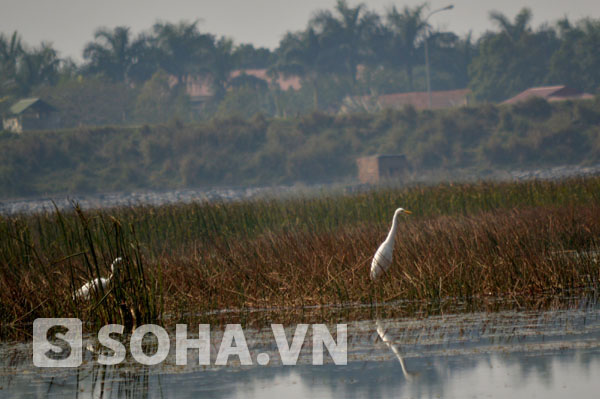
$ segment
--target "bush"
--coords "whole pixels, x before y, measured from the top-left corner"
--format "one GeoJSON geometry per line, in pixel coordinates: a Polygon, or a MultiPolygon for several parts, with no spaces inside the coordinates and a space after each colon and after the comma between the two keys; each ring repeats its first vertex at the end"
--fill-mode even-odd
{"type": "Polygon", "coordinates": [[[3,197],[80,192],[156,189],[214,185],[265,185],[286,182],[318,183],[356,178],[356,157],[381,153],[405,154],[417,176],[441,168],[447,171],[459,168],[484,169],[517,169],[574,163],[591,164],[600,160],[600,131],[596,122],[600,109],[599,102],[575,102],[556,104],[534,101],[518,107],[481,106],[448,110],[419,112],[410,107],[400,111],[387,110],[376,114],[352,114],[338,117],[316,111],[298,118],[272,119],[259,112],[249,120],[239,116],[216,118],[206,122],[190,124],[178,122],[132,128],[122,127],[82,128],[53,132],[31,132],[19,135],[0,134],[0,192],[3,197]]]}

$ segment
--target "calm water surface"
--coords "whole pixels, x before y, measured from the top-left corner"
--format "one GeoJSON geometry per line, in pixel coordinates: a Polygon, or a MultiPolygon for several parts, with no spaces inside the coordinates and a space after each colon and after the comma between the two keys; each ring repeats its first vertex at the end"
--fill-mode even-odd
{"type": "MultiPolygon", "coordinates": [[[[189,366],[175,366],[174,353],[160,366],[145,367],[129,362],[116,367],[100,366],[94,361],[96,355],[86,350],[84,364],[76,369],[40,369],[33,367],[30,344],[5,344],[0,347],[0,398],[195,398],[199,397],[222,398],[389,398],[511,398],[515,397],[542,398],[596,398],[600,392],[600,307],[584,305],[569,310],[454,314],[419,318],[383,319],[348,323],[348,364],[344,366],[334,365],[331,361],[322,366],[313,366],[309,333],[297,366],[281,366],[271,330],[244,331],[255,366],[200,367],[192,364],[196,353],[189,351],[189,366]],[[256,357],[258,353],[268,353],[272,360],[268,366],[257,366],[256,357]]],[[[220,343],[220,333],[214,332],[212,339],[220,343]]],[[[287,333],[289,341],[293,333],[290,329],[287,333]]]]}

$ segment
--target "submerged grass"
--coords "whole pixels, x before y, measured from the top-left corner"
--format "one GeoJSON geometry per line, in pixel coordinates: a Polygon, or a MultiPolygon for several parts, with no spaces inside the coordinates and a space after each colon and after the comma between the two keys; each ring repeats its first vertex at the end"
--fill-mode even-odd
{"type": "Polygon", "coordinates": [[[430,301],[467,300],[489,297],[533,298],[581,287],[595,289],[600,278],[599,249],[600,225],[600,177],[557,182],[485,183],[375,190],[370,192],[308,199],[271,200],[196,204],[154,207],[141,206],[84,212],[76,206],[72,212],[0,217],[0,320],[4,331],[18,331],[37,317],[80,317],[93,327],[113,321],[129,326],[160,320],[164,324],[197,321],[216,323],[230,321],[249,309],[281,309],[272,316],[280,318],[320,305],[365,304],[402,299],[430,301]],[[401,221],[393,266],[387,276],[374,284],[367,277],[373,252],[387,233],[393,211],[400,205],[415,212],[401,221]],[[119,255],[125,260],[106,289],[96,291],[89,301],[75,300],[71,294],[87,280],[108,276],[110,262],[119,255]],[[242,311],[234,315],[221,309],[242,311]]]}

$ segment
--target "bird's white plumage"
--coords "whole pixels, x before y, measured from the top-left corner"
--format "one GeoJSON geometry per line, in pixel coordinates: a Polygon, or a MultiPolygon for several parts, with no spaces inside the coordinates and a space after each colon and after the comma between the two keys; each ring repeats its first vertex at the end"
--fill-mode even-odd
{"type": "Polygon", "coordinates": [[[108,278],[101,277],[93,279],[85,284],[73,294],[73,300],[78,299],[89,300],[93,291],[99,290],[101,286],[103,291],[106,289],[114,274],[115,266],[119,265],[123,260],[120,256],[112,262],[111,267],[111,273],[108,278]]]}
{"type": "Polygon", "coordinates": [[[388,270],[392,262],[393,256],[394,244],[397,227],[397,219],[399,215],[403,213],[410,214],[411,212],[399,207],[394,214],[392,222],[392,226],[385,241],[381,244],[375,253],[371,264],[370,275],[371,279],[375,280],[382,274],[388,270]]]}
{"type": "Polygon", "coordinates": [[[100,277],[102,278],[96,278],[86,283],[79,289],[75,292],[74,297],[75,298],[87,300],[90,298],[92,291],[98,290],[101,285],[103,291],[105,290],[110,280],[110,275],[109,278],[100,277]]]}

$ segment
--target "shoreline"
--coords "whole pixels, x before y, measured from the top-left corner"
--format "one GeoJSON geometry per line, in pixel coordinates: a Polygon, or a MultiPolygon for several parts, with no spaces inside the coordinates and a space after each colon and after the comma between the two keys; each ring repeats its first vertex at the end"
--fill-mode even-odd
{"type": "MultiPolygon", "coordinates": [[[[34,213],[53,212],[55,205],[59,210],[72,209],[73,203],[77,203],[86,210],[130,206],[155,206],[181,204],[196,202],[211,202],[245,200],[260,198],[272,198],[276,199],[306,194],[316,194],[324,192],[355,192],[377,188],[377,185],[362,184],[356,181],[346,183],[296,184],[290,185],[235,187],[190,188],[160,191],[111,192],[107,193],[62,195],[29,198],[0,200],[0,215],[14,215],[22,213],[34,213]]],[[[496,171],[490,174],[458,173],[456,183],[473,180],[510,181],[545,180],[552,180],[600,175],[600,164],[590,166],[566,165],[528,170],[496,171]]],[[[432,172],[426,172],[422,178],[412,177],[400,183],[405,185],[416,184],[433,184],[451,180],[432,172]]],[[[390,182],[388,184],[393,187],[399,184],[390,182]]]]}

